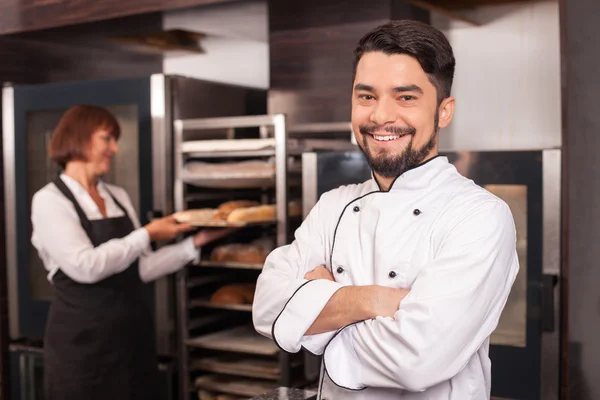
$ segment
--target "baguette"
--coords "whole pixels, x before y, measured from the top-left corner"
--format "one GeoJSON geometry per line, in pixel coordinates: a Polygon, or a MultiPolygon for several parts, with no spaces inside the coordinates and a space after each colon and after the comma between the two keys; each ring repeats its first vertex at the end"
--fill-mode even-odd
{"type": "Polygon", "coordinates": [[[227,220],[228,223],[236,223],[265,222],[274,221],[276,218],[276,209],[274,205],[263,205],[259,206],[244,208],[235,209],[228,215],[227,220]]]}
{"type": "MultiPolygon", "coordinates": [[[[270,222],[276,220],[276,205],[261,205],[252,207],[240,208],[235,209],[228,214],[227,221],[229,223],[240,223],[263,222],[270,222]]],[[[291,217],[297,217],[302,215],[302,206],[300,201],[293,201],[288,203],[288,215],[291,217]]]]}
{"type": "Polygon", "coordinates": [[[201,225],[201,224],[209,222],[217,212],[217,210],[208,208],[201,209],[196,209],[181,211],[172,215],[179,223],[192,224],[192,225],[196,224],[201,225]]]}
{"type": "Polygon", "coordinates": [[[222,204],[217,208],[217,212],[213,215],[212,220],[215,221],[226,221],[230,213],[235,210],[241,208],[245,208],[257,206],[260,204],[256,201],[244,200],[235,200],[233,201],[229,201],[222,204]]]}

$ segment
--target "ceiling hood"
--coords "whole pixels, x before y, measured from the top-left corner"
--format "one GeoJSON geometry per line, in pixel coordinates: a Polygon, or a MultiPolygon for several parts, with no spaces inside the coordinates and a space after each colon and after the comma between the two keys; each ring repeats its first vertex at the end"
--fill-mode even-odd
{"type": "Polygon", "coordinates": [[[130,35],[123,35],[111,37],[108,39],[123,48],[128,50],[146,53],[163,54],[166,52],[182,52],[200,54],[206,53],[200,43],[202,39],[206,37],[206,34],[182,29],[169,29],[138,33],[130,35]]]}

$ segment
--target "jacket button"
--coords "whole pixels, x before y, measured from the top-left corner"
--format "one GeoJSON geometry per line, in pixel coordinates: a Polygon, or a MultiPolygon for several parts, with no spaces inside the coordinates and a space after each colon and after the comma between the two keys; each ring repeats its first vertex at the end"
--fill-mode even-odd
{"type": "Polygon", "coordinates": [[[344,272],[344,268],[341,266],[339,266],[336,271],[337,271],[338,274],[342,274],[344,272]]]}
{"type": "Polygon", "coordinates": [[[395,271],[390,271],[388,275],[389,277],[393,279],[393,277],[394,279],[397,275],[395,271]]]}
{"type": "Polygon", "coordinates": [[[354,212],[358,212],[360,211],[360,207],[358,206],[354,206],[353,210],[354,212]]]}
{"type": "Polygon", "coordinates": [[[419,209],[415,209],[413,212],[414,215],[417,216],[421,214],[421,211],[419,209]]]}

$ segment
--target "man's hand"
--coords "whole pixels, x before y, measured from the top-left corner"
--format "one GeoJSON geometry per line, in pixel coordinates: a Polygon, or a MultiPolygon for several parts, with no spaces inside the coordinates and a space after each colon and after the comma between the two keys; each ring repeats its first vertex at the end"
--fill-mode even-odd
{"type": "Polygon", "coordinates": [[[401,301],[409,292],[409,290],[392,288],[381,286],[365,286],[363,295],[367,302],[365,311],[371,320],[379,316],[393,318],[397,311],[399,310],[401,301]]]}
{"type": "Polygon", "coordinates": [[[322,265],[317,267],[313,270],[305,274],[304,279],[311,280],[324,279],[332,281],[336,281],[330,271],[323,266],[322,265]]]}

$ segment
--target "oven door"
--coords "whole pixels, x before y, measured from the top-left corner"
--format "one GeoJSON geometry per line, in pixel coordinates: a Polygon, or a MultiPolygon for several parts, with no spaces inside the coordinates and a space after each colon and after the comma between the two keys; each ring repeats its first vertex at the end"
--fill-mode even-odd
{"type": "Polygon", "coordinates": [[[152,210],[152,140],[139,140],[143,138],[151,138],[151,123],[150,78],[18,86],[4,88],[3,93],[4,160],[7,244],[7,271],[9,282],[9,318],[11,339],[42,339],[47,315],[52,295],[52,289],[47,279],[47,273],[31,243],[30,205],[33,194],[57,176],[59,169],[47,158],[47,146],[52,132],[65,110],[76,104],[89,104],[107,107],[117,118],[123,131],[119,143],[120,150],[114,160],[110,175],[105,179],[126,189],[143,223],[147,212],[152,210]]]}
{"type": "Polygon", "coordinates": [[[517,233],[517,248],[520,270],[496,330],[491,337],[490,357],[492,361],[492,396],[511,399],[545,399],[558,398],[558,306],[558,291],[560,234],[560,150],[555,150],[538,151],[484,152],[458,152],[446,154],[459,172],[502,199],[508,204],[513,214],[517,233]]]}

